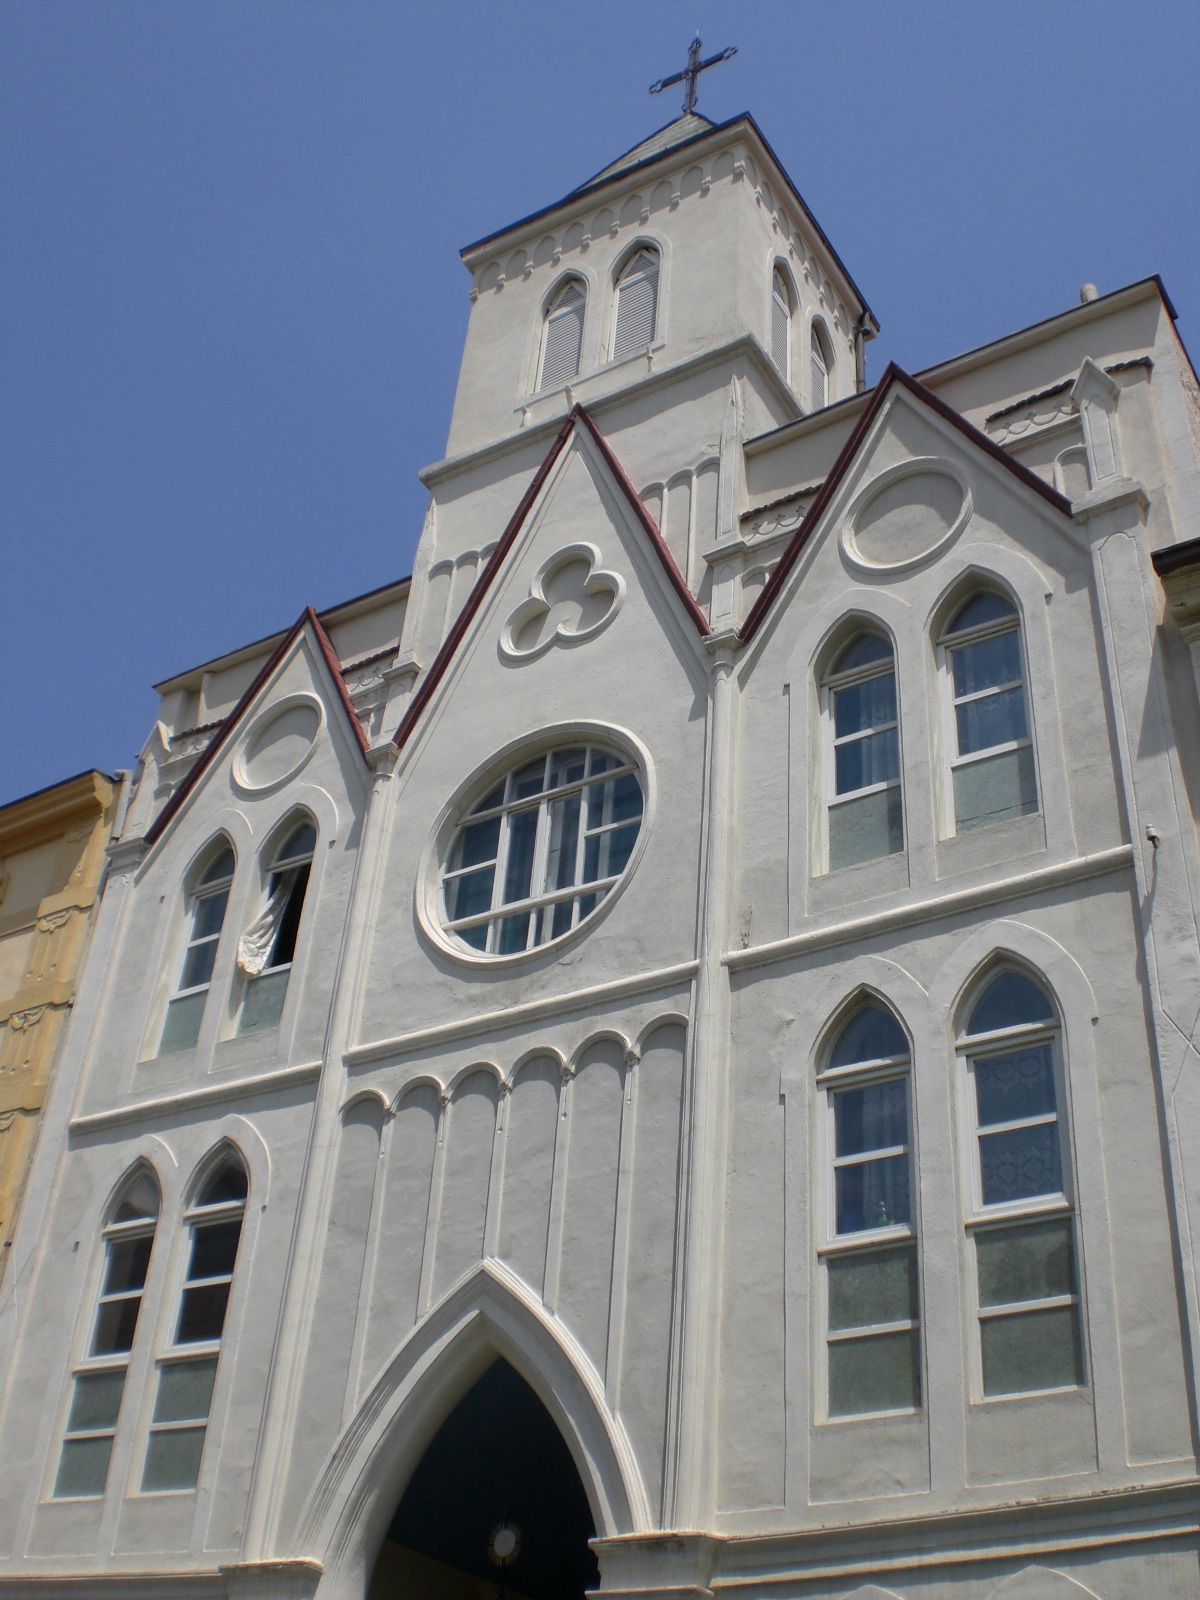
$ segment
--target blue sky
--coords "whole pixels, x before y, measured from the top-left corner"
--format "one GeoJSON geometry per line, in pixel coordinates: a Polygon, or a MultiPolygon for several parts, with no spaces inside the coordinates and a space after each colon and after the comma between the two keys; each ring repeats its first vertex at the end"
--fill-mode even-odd
{"type": "Polygon", "coordinates": [[[650,98],[648,84],[680,66],[697,26],[709,52],[735,43],[739,55],[702,79],[700,109],[715,120],[751,110],[884,325],[869,354],[873,376],[892,358],[912,371],[1069,307],[1085,280],[1105,291],[1159,271],[1196,346],[1200,301],[1195,164],[1200,8],[1191,0],[956,0],[718,3],[612,0],[601,6],[389,0],[10,0],[0,12],[0,320],[4,609],[0,802],[86,768],[131,766],[155,713],[151,683],[290,623],[307,602],[320,609],[409,572],[425,500],[416,470],[441,456],[469,302],[459,247],[557,198],[678,112],[678,90],[650,98]]]}

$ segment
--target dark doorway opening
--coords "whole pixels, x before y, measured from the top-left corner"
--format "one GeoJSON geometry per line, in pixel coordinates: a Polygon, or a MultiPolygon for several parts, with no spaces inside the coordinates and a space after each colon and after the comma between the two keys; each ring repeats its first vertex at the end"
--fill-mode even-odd
{"type": "Polygon", "coordinates": [[[584,1490],[570,1454],[553,1420],[525,1380],[504,1359],[497,1359],[468,1391],[434,1437],[401,1498],[377,1559],[368,1600],[578,1600],[599,1581],[598,1566],[587,1542],[596,1532],[584,1490]]]}

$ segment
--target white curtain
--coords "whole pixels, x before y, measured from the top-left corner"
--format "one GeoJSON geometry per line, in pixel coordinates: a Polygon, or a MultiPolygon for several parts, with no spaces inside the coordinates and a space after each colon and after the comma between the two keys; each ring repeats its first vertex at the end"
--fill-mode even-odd
{"type": "Polygon", "coordinates": [[[289,899],[291,880],[285,877],[272,892],[262,913],[245,930],[238,940],[237,963],[240,970],[248,976],[257,976],[266,968],[280,923],[289,899]]]}

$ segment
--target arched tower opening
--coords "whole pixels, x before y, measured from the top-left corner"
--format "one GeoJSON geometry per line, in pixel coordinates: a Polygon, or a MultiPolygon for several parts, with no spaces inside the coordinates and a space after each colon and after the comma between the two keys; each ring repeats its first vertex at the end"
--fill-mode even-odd
{"type": "Polygon", "coordinates": [[[588,1543],[596,1531],[588,1499],[569,1450],[551,1416],[525,1380],[507,1361],[499,1357],[477,1379],[435,1433],[401,1496],[376,1559],[367,1600],[398,1600],[401,1595],[429,1600],[578,1600],[599,1581],[598,1565],[588,1543]]]}

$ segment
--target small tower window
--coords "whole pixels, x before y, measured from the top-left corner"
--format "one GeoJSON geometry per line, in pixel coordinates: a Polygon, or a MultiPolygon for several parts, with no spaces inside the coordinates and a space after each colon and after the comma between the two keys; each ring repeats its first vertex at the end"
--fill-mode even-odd
{"type": "Polygon", "coordinates": [[[190,927],[180,976],[175,993],[169,1002],[158,1054],[164,1055],[190,1049],[197,1041],[206,1000],[211,981],[235,866],[234,852],[227,845],[213,857],[196,882],[190,901],[190,927]]]}
{"type": "Polygon", "coordinates": [[[659,279],[659,260],[657,252],[646,246],[637,250],[624,266],[617,280],[612,354],[613,360],[644,348],[655,338],[659,279]]]}
{"type": "Polygon", "coordinates": [[[273,855],[268,871],[267,904],[258,917],[243,934],[238,943],[238,964],[247,979],[238,1032],[244,1034],[277,1026],[283,1010],[317,836],[313,825],[307,821],[293,828],[273,855]]]}
{"type": "Polygon", "coordinates": [[[824,407],[834,398],[832,378],[834,368],[832,350],[826,329],[820,321],[813,321],[810,332],[810,410],[815,411],[824,407]]]}
{"type": "Polygon", "coordinates": [[[583,285],[576,279],[570,279],[553,297],[547,305],[544,317],[541,354],[537,386],[538,390],[558,387],[576,376],[579,371],[586,297],[583,285]]]}
{"type": "Polygon", "coordinates": [[[776,265],[772,275],[771,321],[771,360],[785,381],[790,381],[790,356],[791,324],[794,308],[794,301],[791,285],[783,268],[776,265]]]}

